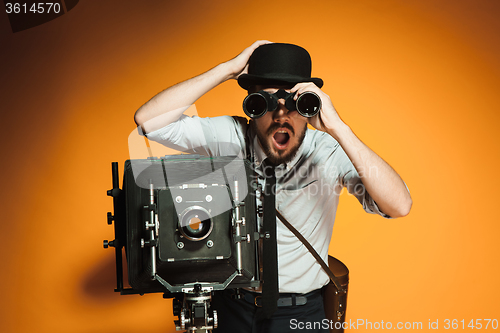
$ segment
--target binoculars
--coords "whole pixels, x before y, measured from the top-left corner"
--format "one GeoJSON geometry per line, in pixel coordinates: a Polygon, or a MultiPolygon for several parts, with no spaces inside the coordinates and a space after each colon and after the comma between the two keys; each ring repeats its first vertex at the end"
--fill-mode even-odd
{"type": "Polygon", "coordinates": [[[243,109],[246,115],[253,119],[261,117],[268,111],[275,111],[278,106],[278,99],[285,99],[285,106],[289,111],[293,111],[297,110],[299,114],[305,117],[312,117],[320,111],[321,107],[321,100],[317,94],[308,91],[303,93],[298,96],[297,100],[292,99],[296,93],[288,93],[283,89],[279,89],[276,93],[271,94],[263,90],[250,94],[243,100],[243,109]]]}

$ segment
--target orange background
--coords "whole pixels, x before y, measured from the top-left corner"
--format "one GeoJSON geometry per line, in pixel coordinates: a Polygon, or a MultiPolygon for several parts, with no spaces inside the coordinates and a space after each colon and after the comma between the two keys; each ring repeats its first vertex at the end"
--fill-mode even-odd
{"type": "MultiPolygon", "coordinates": [[[[442,332],[445,319],[500,319],[499,256],[498,180],[500,109],[498,94],[500,86],[500,2],[483,0],[357,1],[245,1],[81,1],[74,9],[56,20],[15,34],[11,32],[6,15],[0,13],[1,139],[1,190],[0,259],[1,267],[0,332],[117,332],[174,331],[170,300],[163,300],[160,294],[124,297],[114,292],[114,250],[102,250],[102,239],[113,239],[113,228],[106,225],[106,212],[112,210],[112,201],[105,193],[111,186],[111,161],[119,161],[121,171],[128,156],[127,137],[134,129],[133,114],[144,102],[166,87],[193,76],[231,58],[257,39],[294,43],[305,47],[313,57],[313,75],[324,79],[324,91],[330,95],[340,115],[356,134],[400,173],[410,189],[414,202],[411,214],[403,219],[387,220],[364,213],[355,198],[343,194],[329,251],[347,264],[351,276],[347,318],[379,322],[421,321],[426,330],[429,320],[438,321],[442,332]]],[[[200,116],[243,114],[240,104],[246,93],[234,81],[224,83],[195,103],[200,116]]]]}

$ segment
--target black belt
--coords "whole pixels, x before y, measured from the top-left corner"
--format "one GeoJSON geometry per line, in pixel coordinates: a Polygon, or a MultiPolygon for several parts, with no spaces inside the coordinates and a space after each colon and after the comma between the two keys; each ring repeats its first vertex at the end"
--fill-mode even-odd
{"type": "MultiPolygon", "coordinates": [[[[293,294],[289,293],[287,294],[279,293],[280,297],[277,301],[277,306],[280,307],[295,306],[299,306],[307,304],[308,299],[311,299],[317,297],[321,297],[321,289],[319,289],[306,294],[293,294]]],[[[242,289],[242,293],[244,293],[244,300],[258,307],[262,306],[262,297],[261,293],[250,292],[242,289]]]]}

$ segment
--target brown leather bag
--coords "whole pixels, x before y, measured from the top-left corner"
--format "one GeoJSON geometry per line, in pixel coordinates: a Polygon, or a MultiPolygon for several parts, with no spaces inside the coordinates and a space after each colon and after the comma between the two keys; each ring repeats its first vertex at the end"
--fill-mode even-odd
{"type": "Polygon", "coordinates": [[[276,210],[276,215],[281,221],[307,248],[326,272],[330,278],[330,282],[325,288],[323,296],[325,313],[326,317],[329,321],[330,332],[344,332],[344,325],[346,313],[348,284],[349,280],[349,271],[343,263],[330,255],[328,259],[328,266],[308,241],[288,222],[278,210],[276,210]]]}
{"type": "Polygon", "coordinates": [[[324,301],[324,306],[326,318],[330,320],[330,332],[344,332],[343,326],[345,321],[347,301],[347,297],[349,278],[349,270],[341,261],[329,255],[328,260],[328,264],[329,268],[338,280],[343,290],[339,291],[331,279],[329,283],[325,288],[323,297],[324,301]]]}

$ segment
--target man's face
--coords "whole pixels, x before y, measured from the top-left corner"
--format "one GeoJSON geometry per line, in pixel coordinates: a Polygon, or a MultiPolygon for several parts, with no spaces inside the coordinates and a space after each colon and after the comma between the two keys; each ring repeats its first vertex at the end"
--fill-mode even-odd
{"type": "MultiPolygon", "coordinates": [[[[307,119],[299,114],[297,111],[290,111],[286,109],[284,99],[278,100],[278,108],[274,111],[268,112],[259,118],[255,119],[254,124],[259,142],[265,153],[273,164],[277,165],[291,161],[296,154],[305,136],[307,125],[307,119]]],[[[257,91],[264,90],[270,93],[275,93],[278,89],[283,88],[289,93],[291,87],[268,87],[256,86],[252,91],[257,91]]]]}

